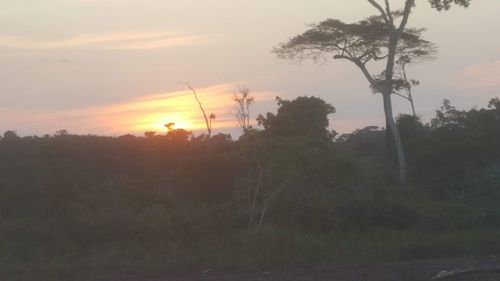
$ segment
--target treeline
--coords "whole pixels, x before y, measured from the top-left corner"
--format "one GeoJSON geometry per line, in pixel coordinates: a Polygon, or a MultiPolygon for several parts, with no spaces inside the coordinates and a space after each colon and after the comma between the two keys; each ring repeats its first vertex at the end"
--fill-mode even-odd
{"type": "Polygon", "coordinates": [[[256,267],[302,265],[318,265],[322,263],[359,263],[364,261],[499,254],[500,247],[500,101],[494,98],[485,109],[457,110],[447,99],[428,125],[413,116],[401,115],[397,119],[408,157],[409,180],[405,186],[399,186],[390,142],[386,141],[384,129],[370,126],[342,136],[328,130],[328,115],[335,112],[334,107],[315,97],[302,97],[292,101],[278,99],[278,112],[257,118],[262,129],[246,128],[242,137],[235,141],[229,135],[195,136],[182,129],[171,129],[166,136],[149,132],[143,137],[132,136],[110,137],[72,135],[63,129],[52,136],[19,137],[12,131],[6,132],[0,142],[0,272],[11,273],[47,271],[55,276],[78,272],[171,270],[182,268],[256,267]]]}

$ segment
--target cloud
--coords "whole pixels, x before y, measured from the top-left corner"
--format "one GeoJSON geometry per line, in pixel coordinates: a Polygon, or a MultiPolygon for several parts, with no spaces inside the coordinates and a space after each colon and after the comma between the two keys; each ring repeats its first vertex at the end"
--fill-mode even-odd
{"type": "Polygon", "coordinates": [[[500,88],[500,60],[494,62],[485,64],[472,65],[465,68],[459,73],[458,78],[458,83],[461,88],[468,89],[487,89],[500,88]]]}
{"type": "MultiPolygon", "coordinates": [[[[5,109],[0,111],[0,119],[4,123],[12,119],[12,124],[0,125],[0,130],[15,129],[21,129],[21,133],[28,131],[30,135],[34,132],[41,133],[54,132],[59,129],[65,129],[74,133],[87,133],[112,135],[130,133],[141,134],[146,131],[154,131],[161,132],[166,130],[164,125],[171,122],[175,123],[177,128],[183,128],[194,131],[203,132],[206,124],[191,91],[186,90],[146,96],[119,103],[91,107],[58,111],[45,111],[39,110],[33,111],[5,109]]],[[[207,114],[214,113],[217,117],[213,125],[214,129],[221,130],[236,127],[236,122],[232,112],[233,103],[231,97],[238,83],[229,83],[197,89],[198,95],[203,104],[207,114]]],[[[257,103],[266,101],[273,100],[277,93],[261,91],[252,93],[257,103]]]]}
{"type": "Polygon", "coordinates": [[[121,32],[117,33],[105,33],[83,34],[77,35],[69,38],[57,40],[35,40],[17,37],[0,37],[0,46],[21,49],[39,49],[43,50],[62,49],[106,49],[139,50],[145,50],[167,48],[179,46],[199,45],[207,43],[208,36],[202,35],[179,32],[121,32]]]}

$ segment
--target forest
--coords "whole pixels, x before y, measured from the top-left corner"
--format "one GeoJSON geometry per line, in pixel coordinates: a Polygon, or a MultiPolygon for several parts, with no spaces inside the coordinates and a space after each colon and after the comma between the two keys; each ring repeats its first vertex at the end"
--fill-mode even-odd
{"type": "Polygon", "coordinates": [[[258,116],[260,127],[244,127],[242,136],[234,141],[229,134],[195,135],[185,130],[169,128],[167,135],[148,132],[142,137],[127,135],[116,137],[75,135],[63,129],[52,135],[20,137],[13,131],[6,131],[0,141],[0,271],[2,275],[33,280],[33,274],[46,274],[50,280],[76,280],[75,271],[78,277],[109,272],[162,272],[172,270],[283,268],[329,264],[351,265],[374,262],[455,257],[486,257],[500,253],[500,208],[500,99],[494,98],[481,109],[459,110],[446,99],[428,124],[411,115],[401,115],[396,118],[407,156],[408,178],[404,185],[398,181],[396,156],[383,128],[371,126],[341,136],[329,130],[329,114],[335,129],[335,108],[319,98],[305,96],[292,100],[277,99],[277,112],[258,116]]]}

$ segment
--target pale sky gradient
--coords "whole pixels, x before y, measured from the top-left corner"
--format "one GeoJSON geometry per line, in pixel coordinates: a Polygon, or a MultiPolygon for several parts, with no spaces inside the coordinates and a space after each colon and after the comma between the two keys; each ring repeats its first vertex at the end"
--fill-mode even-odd
{"type": "MultiPolygon", "coordinates": [[[[278,60],[270,51],[275,45],[307,29],[306,24],[318,22],[327,18],[336,18],[352,23],[376,12],[365,0],[96,0],[0,0],[0,132],[13,129],[22,135],[53,133],[62,128],[73,133],[115,135],[130,133],[140,135],[147,130],[165,131],[161,124],[172,122],[191,129],[203,126],[203,120],[193,97],[182,82],[187,80],[198,90],[207,110],[217,115],[216,132],[236,132],[231,110],[231,94],[240,84],[250,88],[256,99],[253,113],[262,113],[275,110],[274,95],[289,99],[305,95],[319,96],[335,106],[338,112],[331,117],[331,128],[344,133],[369,125],[383,125],[381,96],[371,94],[363,75],[349,63],[337,61],[320,66],[309,62],[298,64],[278,60]]],[[[446,97],[459,108],[484,107],[492,97],[500,97],[500,0],[473,0],[470,9],[455,8],[445,13],[433,12],[425,0],[417,0],[418,6],[410,20],[411,26],[428,28],[425,38],[439,45],[440,52],[436,61],[412,67],[408,72],[423,84],[414,90],[417,112],[427,121],[446,97]]],[[[410,108],[407,102],[394,97],[396,113],[408,113],[410,108]]],[[[392,0],[394,7],[404,0],[392,0]]]]}

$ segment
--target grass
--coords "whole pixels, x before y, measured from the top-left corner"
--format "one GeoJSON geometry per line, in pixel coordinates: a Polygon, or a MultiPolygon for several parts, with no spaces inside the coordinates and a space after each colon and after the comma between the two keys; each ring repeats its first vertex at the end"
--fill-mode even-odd
{"type": "Polygon", "coordinates": [[[155,275],[173,271],[196,271],[206,269],[235,270],[305,268],[339,265],[355,265],[408,260],[465,257],[484,257],[500,254],[500,230],[477,230],[442,232],[435,231],[374,229],[365,232],[339,231],[324,234],[302,233],[267,226],[254,230],[214,239],[207,239],[203,242],[188,245],[165,248],[154,247],[154,243],[147,245],[118,245],[110,246],[106,249],[88,251],[84,254],[75,253],[64,256],[53,255],[49,252],[39,253],[27,261],[8,261],[4,258],[0,266],[0,280],[80,280],[95,275],[139,273],[140,274],[155,275]]]}

